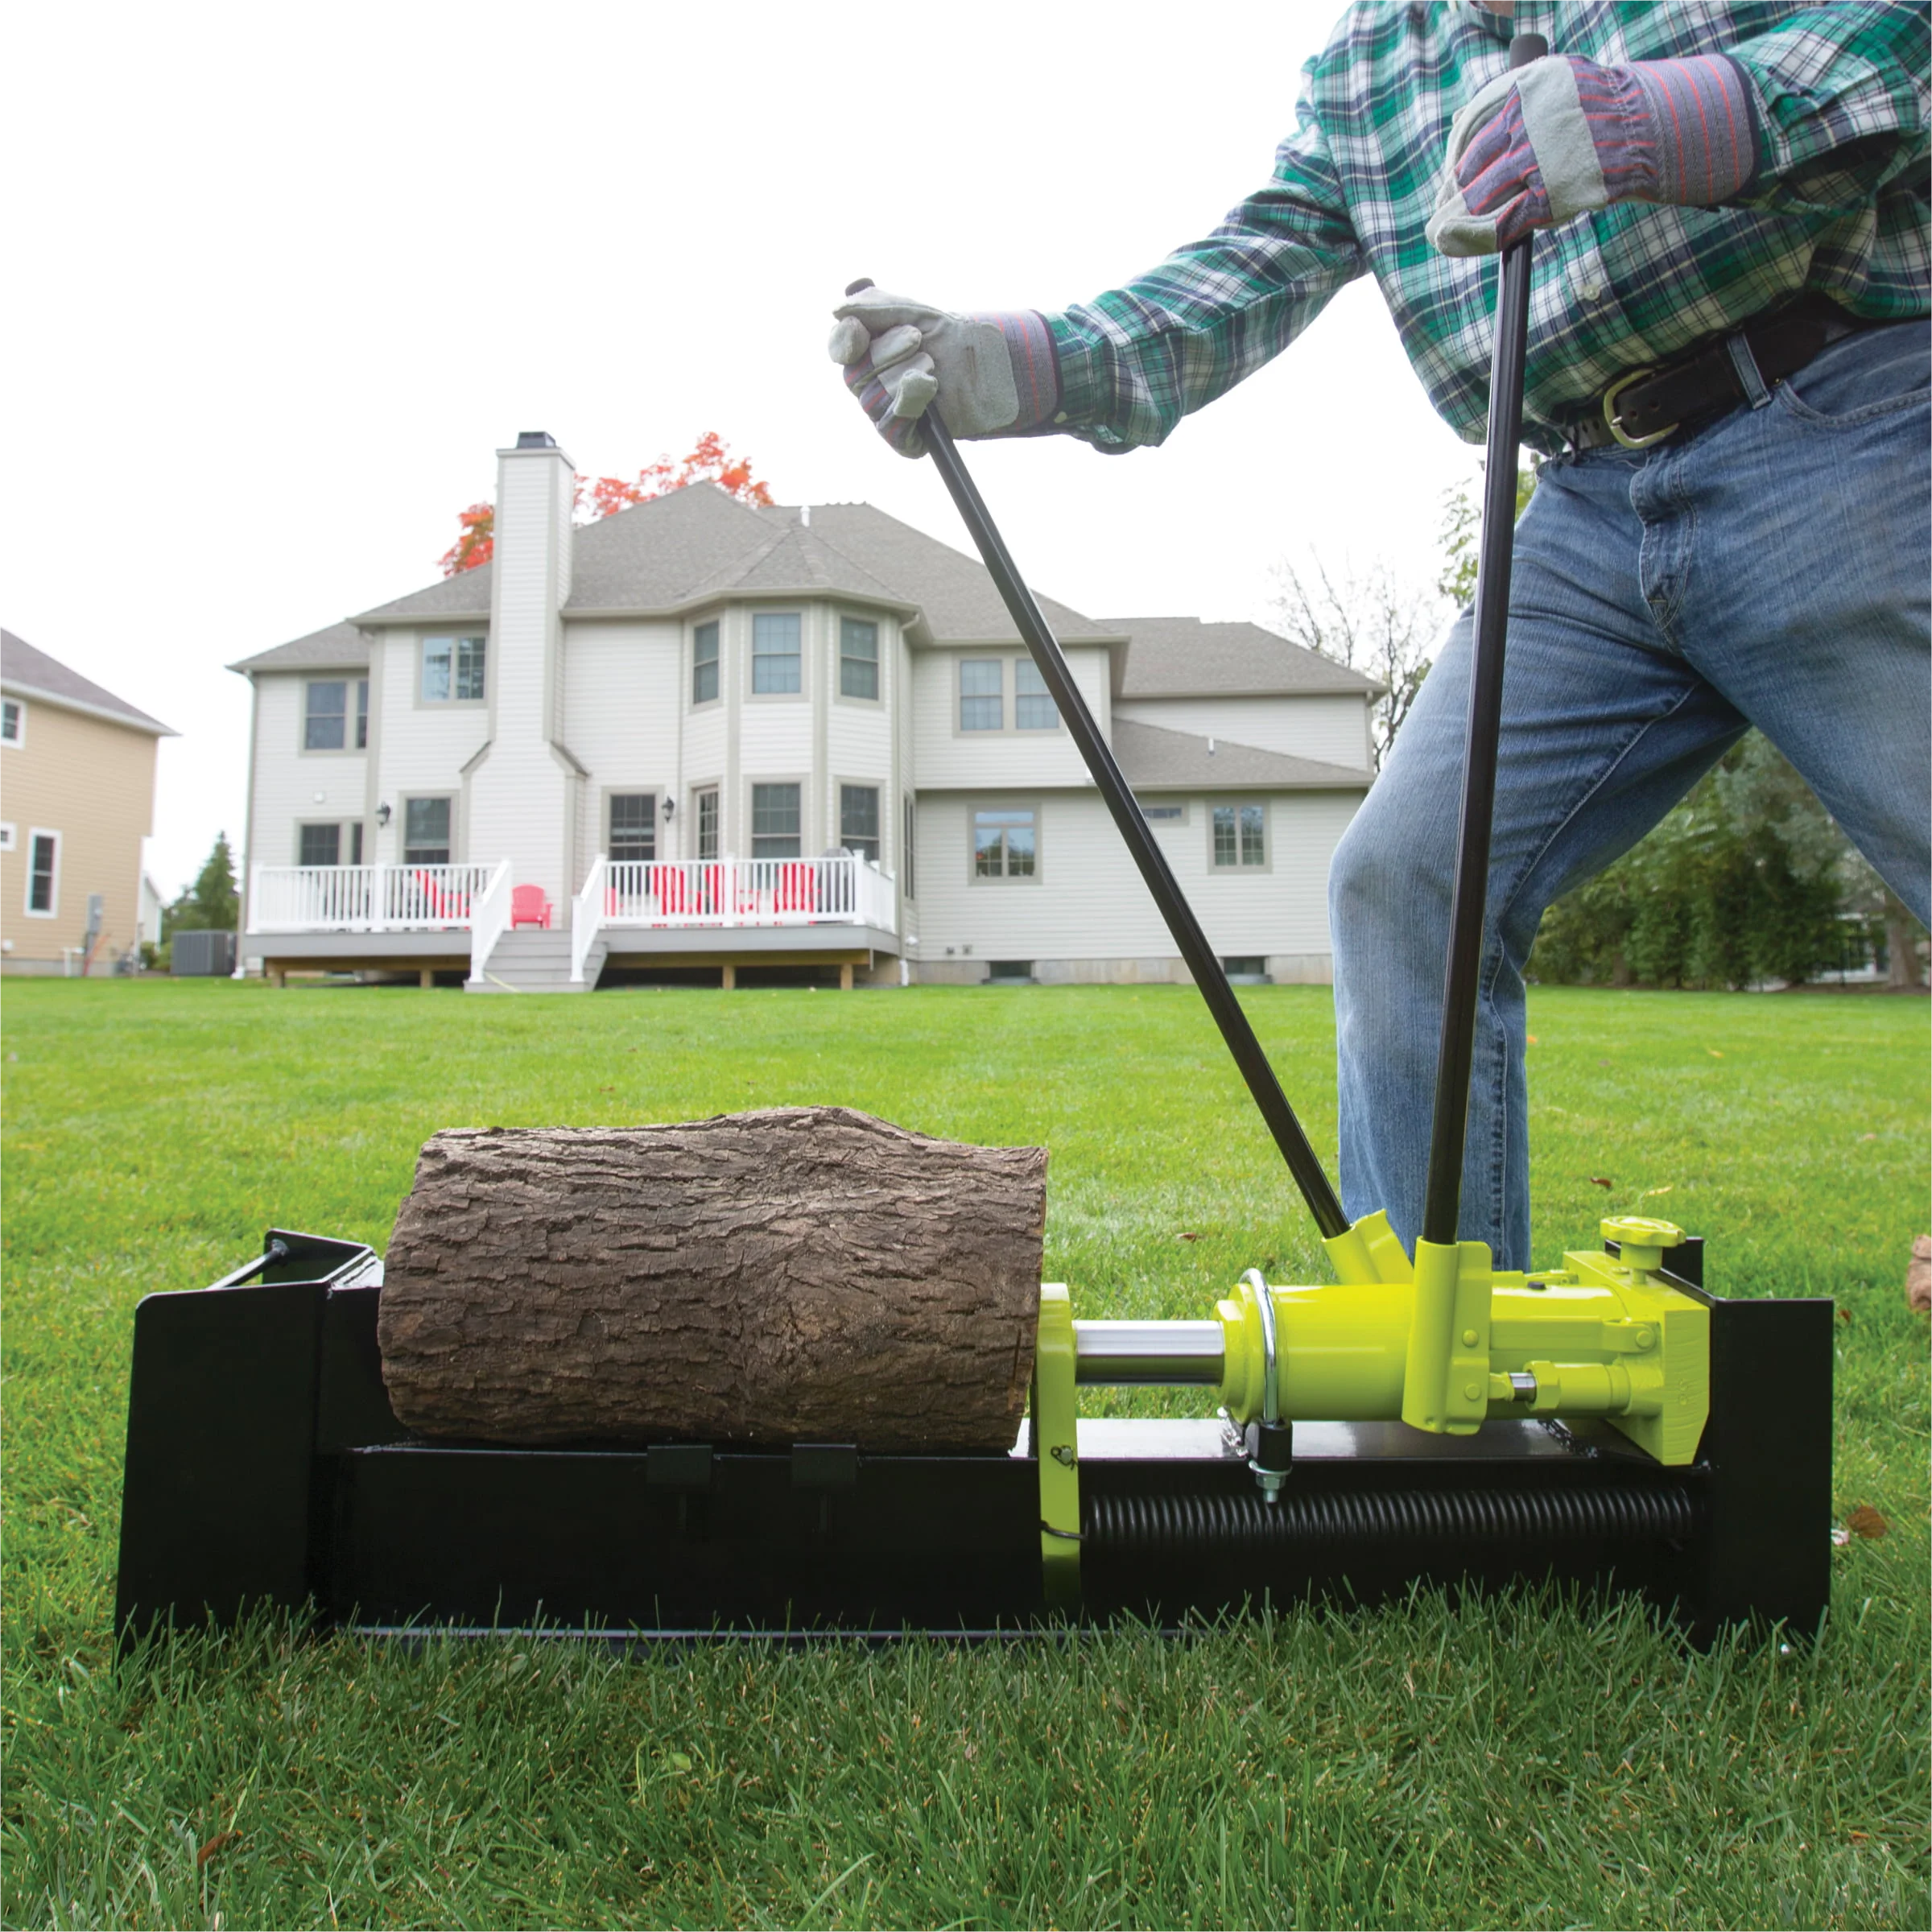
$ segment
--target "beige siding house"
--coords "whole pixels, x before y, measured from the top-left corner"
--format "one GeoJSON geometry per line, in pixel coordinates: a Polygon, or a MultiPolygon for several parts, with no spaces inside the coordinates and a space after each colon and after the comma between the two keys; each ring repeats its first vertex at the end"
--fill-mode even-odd
{"type": "Polygon", "coordinates": [[[0,969],[10,973],[105,972],[116,959],[138,948],[142,937],[142,841],[152,831],[157,741],[171,730],[9,632],[0,631],[0,969]]]}
{"type": "MultiPolygon", "coordinates": [[[[493,562],[243,660],[255,704],[242,952],[270,973],[330,968],[460,975],[473,990],[588,989],[602,980],[705,974],[729,985],[813,968],[840,982],[1164,980],[1183,976],[1180,961],[988,576],[978,563],[863,503],[755,507],[697,485],[581,527],[572,525],[572,464],[547,435],[531,432],[500,453],[493,562]]],[[[1172,617],[1098,620],[1042,599],[1075,675],[1231,971],[1304,981],[1329,976],[1324,881],[1332,849],[1371,781],[1370,680],[1255,626],[1172,617]]]]}

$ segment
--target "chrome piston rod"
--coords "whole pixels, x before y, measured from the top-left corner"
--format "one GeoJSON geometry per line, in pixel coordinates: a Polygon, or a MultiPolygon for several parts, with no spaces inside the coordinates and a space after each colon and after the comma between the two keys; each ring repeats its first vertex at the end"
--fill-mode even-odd
{"type": "Polygon", "coordinates": [[[1074,1321],[1076,1384],[1087,1385],[1219,1387],[1224,1375],[1224,1343],[1221,1324],[1216,1321],[1074,1321]]]}

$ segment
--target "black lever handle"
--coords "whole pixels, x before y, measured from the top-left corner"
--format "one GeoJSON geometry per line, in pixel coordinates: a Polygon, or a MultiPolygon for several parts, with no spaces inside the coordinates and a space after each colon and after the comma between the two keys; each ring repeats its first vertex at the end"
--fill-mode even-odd
{"type": "MultiPolygon", "coordinates": [[[[935,407],[919,419],[927,449],[1139,870],[1323,1237],[1344,1233],[1349,1224],[1338,1195],[1308,1140],[1238,1000],[1070,671],[1063,651],[1014,564],[935,407]]],[[[847,287],[847,295],[857,295],[873,284],[862,278],[847,287]]]]}
{"type": "MultiPolygon", "coordinates": [[[[1475,611],[1470,703],[1465,743],[1464,775],[1422,1238],[1442,1245],[1457,1241],[1497,764],[1530,291],[1531,237],[1525,236],[1505,250],[1500,263],[1475,611]]],[[[1511,42],[1510,66],[1520,68],[1549,52],[1542,36],[1525,33],[1511,42]]]]}

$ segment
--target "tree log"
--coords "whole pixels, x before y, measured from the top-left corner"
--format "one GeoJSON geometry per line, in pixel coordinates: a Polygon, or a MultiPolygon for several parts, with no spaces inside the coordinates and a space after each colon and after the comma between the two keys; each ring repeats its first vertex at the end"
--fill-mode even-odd
{"type": "Polygon", "coordinates": [[[843,1108],[758,1110],[691,1123],[625,1129],[446,1130],[427,1141],[388,1249],[378,1329],[385,1379],[398,1420],[423,1435],[506,1443],[681,1439],[731,1443],[852,1443],[876,1451],[1005,1450],[1014,1442],[1032,1372],[1042,1259],[1046,1157],[1044,1149],[982,1147],[930,1138],[843,1108]]]}

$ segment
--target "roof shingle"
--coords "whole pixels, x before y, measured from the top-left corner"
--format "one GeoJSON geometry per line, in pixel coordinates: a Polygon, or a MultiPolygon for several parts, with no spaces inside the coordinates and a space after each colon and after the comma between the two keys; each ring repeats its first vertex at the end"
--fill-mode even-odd
{"type": "Polygon", "coordinates": [[[1265,789],[1367,791],[1373,779],[1368,771],[1265,750],[1217,737],[1212,738],[1117,717],[1113,721],[1113,746],[1124,774],[1135,790],[1193,789],[1211,791],[1265,789]]]}
{"type": "Polygon", "coordinates": [[[1249,622],[1207,622],[1187,616],[1113,619],[1108,626],[1132,638],[1118,696],[1128,700],[1188,696],[1258,696],[1377,692],[1382,688],[1374,679],[1249,622]]]}
{"type": "Polygon", "coordinates": [[[157,736],[178,736],[176,732],[8,631],[0,629],[0,682],[19,694],[107,717],[157,736]]]}

